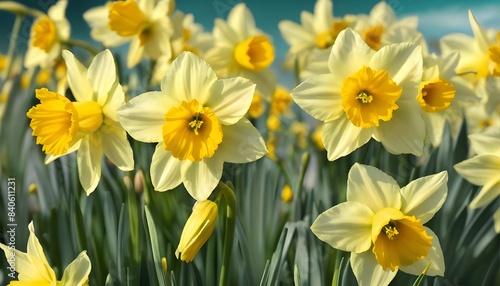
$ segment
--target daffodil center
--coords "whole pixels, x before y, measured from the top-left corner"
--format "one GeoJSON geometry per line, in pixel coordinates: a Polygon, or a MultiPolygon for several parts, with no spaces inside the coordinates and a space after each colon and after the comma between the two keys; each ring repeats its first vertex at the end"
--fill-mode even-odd
{"type": "Polygon", "coordinates": [[[246,69],[258,71],[262,70],[268,67],[274,60],[274,48],[267,38],[263,36],[253,36],[242,42],[237,45],[234,51],[234,57],[237,63],[246,69]]]}
{"type": "Polygon", "coordinates": [[[348,23],[346,21],[342,20],[343,21],[335,21],[333,22],[330,30],[322,33],[317,36],[315,42],[317,47],[321,49],[325,49],[331,47],[334,43],[336,39],[340,32],[348,27],[348,23]]]}
{"type": "Polygon", "coordinates": [[[437,78],[432,80],[424,81],[420,84],[420,90],[417,99],[422,109],[427,112],[437,112],[442,111],[448,108],[453,100],[455,95],[455,88],[451,83],[444,79],[437,78]]]}
{"type": "Polygon", "coordinates": [[[174,157],[180,160],[200,161],[204,158],[209,158],[213,156],[219,145],[222,141],[223,134],[221,125],[216,116],[209,107],[202,106],[195,98],[188,102],[184,101],[178,106],[170,108],[164,116],[165,122],[162,128],[163,140],[163,145],[166,150],[171,152],[174,157]]]}
{"type": "Polygon", "coordinates": [[[47,53],[49,52],[57,40],[57,35],[56,28],[52,20],[47,16],[43,16],[38,18],[35,22],[32,27],[32,40],[31,44],[35,47],[39,48],[47,53]]]}
{"type": "Polygon", "coordinates": [[[368,28],[363,31],[362,36],[365,41],[371,48],[375,50],[379,50],[381,46],[381,43],[382,35],[384,31],[384,27],[381,25],[377,25],[368,28]]]}
{"type": "Polygon", "coordinates": [[[65,97],[49,90],[44,88],[36,90],[36,97],[42,102],[28,111],[27,115],[31,120],[30,125],[33,130],[32,135],[37,137],[36,143],[43,145],[42,149],[46,154],[59,155],[66,153],[70,145],[76,137],[78,132],[87,133],[92,133],[98,130],[103,121],[103,116],[101,106],[95,102],[71,102],[65,97]]]}
{"type": "Polygon", "coordinates": [[[355,126],[360,127],[367,128],[379,125],[379,120],[388,121],[392,118],[392,112],[400,107],[395,103],[400,97],[403,89],[397,85],[389,76],[387,71],[383,70],[377,71],[365,66],[363,66],[358,72],[348,77],[343,81],[340,92],[342,97],[342,106],[347,117],[355,126]]]}
{"type": "Polygon", "coordinates": [[[116,32],[120,36],[125,37],[129,37],[134,35],[138,35],[140,40],[141,45],[143,45],[151,38],[152,32],[151,24],[145,14],[140,9],[136,2],[133,0],[128,0],[126,1],[117,1],[112,4],[108,16],[109,20],[108,25],[111,30],[116,32]]]}
{"type": "Polygon", "coordinates": [[[385,271],[389,267],[393,272],[401,266],[407,266],[412,264],[428,255],[429,249],[432,245],[432,238],[427,234],[425,229],[418,219],[413,216],[404,215],[400,210],[392,208],[383,208],[374,215],[373,219],[371,235],[374,246],[372,250],[375,255],[377,261],[385,271]]]}

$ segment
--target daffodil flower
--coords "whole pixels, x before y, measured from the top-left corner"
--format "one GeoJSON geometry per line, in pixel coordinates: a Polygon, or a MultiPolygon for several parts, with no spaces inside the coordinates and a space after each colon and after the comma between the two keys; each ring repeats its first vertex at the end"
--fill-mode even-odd
{"type": "Polygon", "coordinates": [[[266,98],[270,98],[274,91],[276,83],[274,75],[269,67],[273,63],[275,56],[275,50],[270,38],[257,29],[253,16],[244,3],[239,3],[228,14],[227,21],[220,19],[216,19],[213,31],[213,35],[214,47],[209,50],[205,57],[206,61],[214,68],[219,75],[224,77],[237,76],[241,76],[249,79],[257,85],[256,89],[260,94],[266,98]]]}
{"type": "Polygon", "coordinates": [[[162,54],[170,58],[171,54],[170,36],[173,32],[172,24],[168,15],[172,2],[168,0],[129,0],[123,1],[108,2],[106,5],[93,8],[85,13],[84,18],[92,28],[91,35],[94,40],[102,42],[107,47],[112,47],[121,45],[127,42],[130,42],[127,60],[127,65],[130,69],[135,66],[144,58],[158,59],[162,54]]]}
{"type": "Polygon", "coordinates": [[[147,142],[158,142],[151,164],[151,179],[156,191],[172,190],[182,182],[192,197],[199,201],[206,200],[222,177],[223,162],[244,163],[257,160],[267,152],[264,142],[259,132],[247,119],[243,118],[250,106],[255,87],[249,80],[242,78],[218,79],[215,73],[209,65],[191,52],[183,52],[172,64],[162,82],[160,92],[147,92],[132,99],[118,111],[119,120],[130,135],[138,141],[147,142]]]}
{"type": "MultiPolygon", "coordinates": [[[[471,149],[478,155],[454,165],[455,170],[468,181],[475,185],[482,186],[481,190],[469,204],[469,208],[474,209],[483,207],[490,203],[500,195],[500,128],[495,128],[483,133],[468,135],[471,142],[471,149]]],[[[500,233],[500,209],[494,214],[495,222],[495,228],[496,232],[500,233]]]]}
{"type": "Polygon", "coordinates": [[[60,157],[78,150],[77,159],[80,181],[88,196],[97,187],[101,173],[101,160],[103,153],[119,168],[124,171],[132,170],[134,166],[132,150],[127,139],[126,133],[120,125],[116,116],[116,110],[125,103],[123,90],[117,79],[115,64],[111,53],[108,49],[100,53],[95,57],[87,70],[74,56],[71,52],[65,50],[62,55],[66,62],[68,83],[75,98],[76,102],[71,102],[68,98],[44,88],[36,90],[36,97],[42,102],[30,109],[26,115],[31,119],[30,125],[33,130],[32,134],[37,137],[36,143],[42,145],[42,149],[47,155],[46,164],[60,157]]]}
{"type": "Polygon", "coordinates": [[[91,270],[91,262],[85,251],[81,252],[74,261],[69,264],[64,271],[62,280],[58,281],[54,271],[49,264],[39,241],[35,234],[33,223],[32,221],[28,227],[30,233],[27,246],[27,252],[22,252],[12,247],[0,243],[0,247],[4,252],[8,263],[18,274],[18,280],[12,281],[9,285],[26,285],[49,286],[54,286],[58,285],[65,286],[81,286],[88,285],[88,277],[91,270]]]}
{"type": "Polygon", "coordinates": [[[463,34],[451,34],[444,37],[440,40],[440,46],[444,55],[458,50],[460,53],[460,61],[457,67],[456,72],[460,74],[467,73],[470,80],[475,84],[480,80],[492,75],[500,77],[500,31],[496,30],[486,30],[477,20],[469,9],[469,21],[474,37],[463,34]]]}
{"type": "Polygon", "coordinates": [[[293,69],[296,60],[298,61],[299,69],[302,70],[310,53],[315,49],[325,50],[330,48],[333,44],[339,33],[346,28],[351,26],[356,18],[350,17],[339,19],[333,17],[333,5],[331,0],[319,0],[315,2],[314,10],[314,14],[307,11],[301,12],[301,24],[296,23],[289,20],[283,20],[278,25],[283,39],[291,46],[285,58],[284,65],[285,69],[293,69]]]}
{"type": "Polygon", "coordinates": [[[325,122],[323,129],[323,141],[328,154],[328,159],[332,161],[349,154],[373,138],[381,142],[388,151],[395,154],[410,153],[418,156],[422,154],[425,128],[420,109],[416,100],[422,76],[422,57],[420,47],[411,43],[403,43],[386,46],[377,51],[372,50],[363,40],[360,35],[348,28],[340,33],[332,48],[328,61],[329,73],[309,78],[290,92],[291,96],[300,107],[318,120],[325,122]]]}
{"type": "Polygon", "coordinates": [[[443,254],[436,233],[424,226],[442,206],[447,196],[447,181],[448,177],[446,171],[414,180],[401,189],[394,179],[376,168],[355,163],[348,174],[347,193],[347,201],[339,204],[320,214],[311,227],[312,232],[320,239],[335,248],[351,253],[350,263],[359,285],[388,285],[395,276],[398,270],[415,275],[420,275],[425,268],[431,263],[426,275],[433,276],[443,276],[445,269],[443,254]]]}
{"type": "Polygon", "coordinates": [[[39,16],[32,25],[28,47],[24,61],[25,66],[28,68],[32,68],[39,65],[43,68],[47,68],[52,67],[56,60],[61,55],[62,47],[61,42],[68,40],[70,36],[70,26],[68,21],[65,16],[65,12],[68,2],[67,0],[59,0],[57,3],[49,8],[47,15],[39,16]]]}

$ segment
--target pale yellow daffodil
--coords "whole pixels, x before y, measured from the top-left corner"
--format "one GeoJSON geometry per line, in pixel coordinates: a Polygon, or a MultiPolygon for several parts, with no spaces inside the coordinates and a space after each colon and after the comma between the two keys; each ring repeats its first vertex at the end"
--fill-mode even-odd
{"type": "Polygon", "coordinates": [[[267,153],[265,144],[258,130],[244,117],[250,106],[256,86],[248,80],[240,77],[225,79],[218,79],[215,73],[209,65],[191,52],[183,52],[172,64],[161,83],[161,91],[148,92],[131,99],[127,104],[118,111],[119,120],[127,132],[138,141],[147,142],[158,142],[151,164],[151,179],[156,191],[170,190],[182,183],[192,197],[199,201],[207,200],[221,178],[224,162],[243,163],[255,161],[267,153]]]}
{"type": "Polygon", "coordinates": [[[373,138],[381,142],[388,151],[395,154],[410,153],[418,156],[422,154],[425,135],[425,127],[421,114],[421,110],[416,100],[422,76],[422,54],[419,46],[411,43],[403,43],[386,46],[377,51],[372,50],[363,40],[359,34],[348,28],[340,33],[332,48],[328,62],[329,73],[311,77],[292,90],[291,96],[300,107],[318,120],[325,122],[323,126],[323,141],[328,154],[328,159],[332,161],[349,154],[373,138]]]}
{"type": "Polygon", "coordinates": [[[44,88],[36,90],[36,96],[42,102],[30,109],[26,115],[31,119],[30,125],[33,130],[32,135],[37,137],[36,143],[42,145],[42,149],[48,155],[46,159],[47,164],[64,155],[77,151],[77,159],[80,182],[88,195],[94,191],[100,179],[102,154],[106,155],[117,167],[124,171],[131,171],[134,167],[133,154],[124,129],[120,125],[116,116],[116,110],[125,103],[123,90],[117,79],[116,70],[113,56],[108,49],[95,56],[88,70],[70,52],[66,50],[62,52],[66,63],[68,84],[76,100],[72,102],[62,95],[44,88]]]}
{"type": "Polygon", "coordinates": [[[344,251],[351,252],[350,263],[359,285],[388,285],[395,276],[398,270],[415,275],[420,275],[425,268],[429,267],[426,275],[433,276],[444,276],[445,268],[442,250],[437,235],[431,230],[424,226],[442,206],[447,196],[447,183],[448,177],[446,171],[414,180],[401,189],[395,180],[377,168],[356,163],[349,172],[347,186],[347,201],[339,204],[320,214],[311,227],[312,232],[320,239],[335,248],[344,251]]]}
{"type": "Polygon", "coordinates": [[[48,262],[43,249],[35,233],[33,222],[31,222],[28,227],[30,233],[27,246],[27,252],[22,252],[10,246],[0,244],[0,248],[4,251],[9,267],[14,269],[18,274],[17,280],[13,281],[7,285],[26,285],[49,286],[81,286],[88,285],[88,277],[91,270],[91,262],[85,251],[82,251],[65,269],[61,280],[57,280],[55,273],[48,262]]]}

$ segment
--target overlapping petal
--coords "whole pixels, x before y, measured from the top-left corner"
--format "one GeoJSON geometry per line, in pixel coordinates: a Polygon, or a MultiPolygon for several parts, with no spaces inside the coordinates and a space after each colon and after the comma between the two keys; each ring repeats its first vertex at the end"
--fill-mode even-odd
{"type": "Polygon", "coordinates": [[[349,119],[343,115],[338,118],[338,119],[326,122],[323,126],[322,137],[325,148],[327,151],[328,160],[333,161],[339,158],[347,155],[353,152],[353,151],[367,143],[370,139],[373,133],[372,129],[367,129],[353,125],[349,119]]]}
{"type": "Polygon", "coordinates": [[[185,164],[182,166],[181,173],[184,178],[184,185],[189,194],[198,201],[203,201],[208,198],[217,185],[222,175],[223,163],[216,155],[210,158],[205,158],[200,161],[196,161],[189,164],[185,164]]]}
{"type": "Polygon", "coordinates": [[[101,174],[101,159],[103,154],[101,137],[97,134],[90,134],[82,140],[80,147],[77,154],[78,174],[79,174],[80,182],[85,191],[89,195],[95,190],[99,182],[101,174]]]}
{"type": "Polygon", "coordinates": [[[176,187],[183,182],[183,178],[181,172],[182,161],[172,156],[171,152],[167,151],[163,148],[163,142],[157,143],[157,145],[151,161],[151,177],[152,183],[156,191],[163,191],[170,190],[176,187]]]}
{"type": "Polygon", "coordinates": [[[93,60],[89,67],[87,75],[88,79],[94,93],[94,97],[93,101],[96,101],[99,105],[103,106],[106,102],[108,97],[108,93],[113,85],[117,80],[116,69],[114,60],[113,56],[110,51],[107,49],[102,52],[96,55],[93,60]]]}
{"type": "Polygon", "coordinates": [[[70,51],[64,50],[62,53],[62,57],[64,58],[66,65],[67,69],[67,73],[68,83],[72,91],[75,98],[78,102],[82,102],[91,101],[93,97],[93,90],[87,77],[87,70],[75,57],[70,51]]]}
{"type": "Polygon", "coordinates": [[[377,261],[371,250],[361,253],[351,253],[350,261],[351,267],[353,271],[357,281],[360,286],[366,286],[377,285],[384,286],[389,284],[393,280],[397,273],[397,271],[391,271],[389,267],[385,272],[377,261]]]}
{"type": "Polygon", "coordinates": [[[257,160],[263,156],[268,152],[264,141],[259,132],[246,118],[244,118],[232,125],[222,126],[224,136],[223,141],[218,148],[215,155],[225,162],[238,163],[248,163],[257,160]]]}

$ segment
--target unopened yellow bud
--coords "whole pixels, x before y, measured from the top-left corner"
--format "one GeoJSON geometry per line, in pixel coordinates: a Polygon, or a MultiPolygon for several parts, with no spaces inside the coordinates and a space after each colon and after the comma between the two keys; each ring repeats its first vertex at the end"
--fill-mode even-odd
{"type": "Polygon", "coordinates": [[[291,187],[289,185],[285,185],[282,190],[281,194],[281,198],[283,202],[288,203],[292,201],[293,199],[293,193],[291,187]]]}
{"type": "Polygon", "coordinates": [[[218,215],[218,208],[217,204],[209,200],[204,201],[199,201],[195,203],[191,216],[188,219],[183,229],[178,247],[175,254],[177,258],[183,261],[188,262],[192,261],[198,252],[211,235],[215,227],[218,215]]]}
{"type": "Polygon", "coordinates": [[[34,183],[33,183],[29,185],[28,190],[30,194],[36,193],[37,191],[37,185],[34,183]]]}

